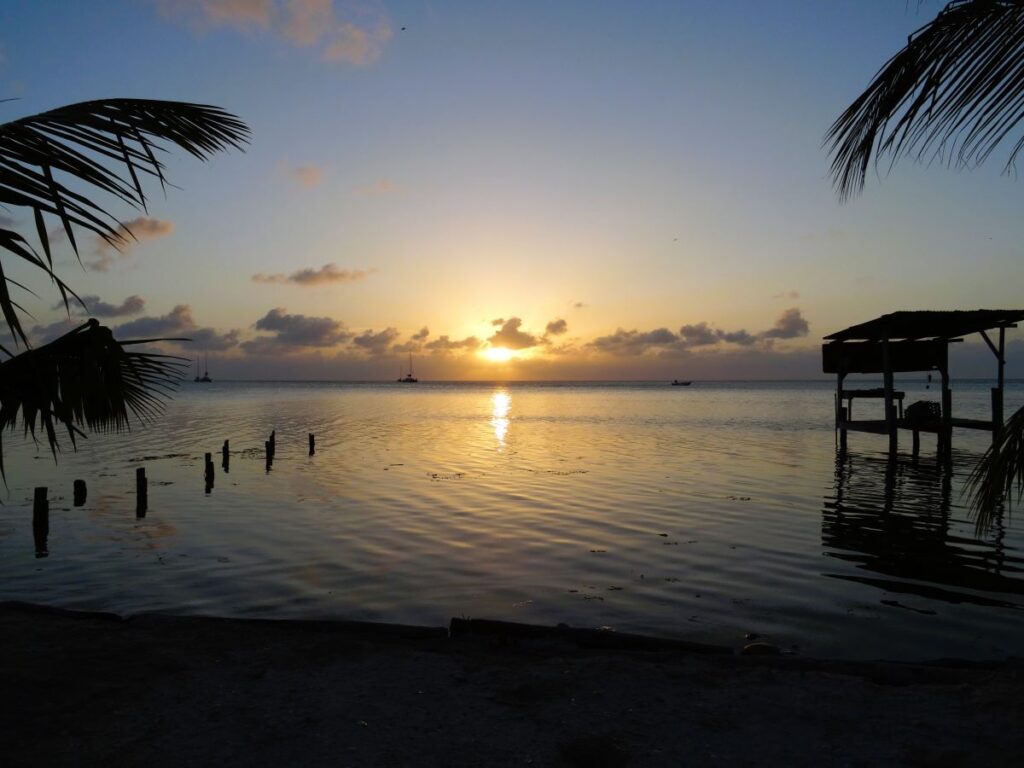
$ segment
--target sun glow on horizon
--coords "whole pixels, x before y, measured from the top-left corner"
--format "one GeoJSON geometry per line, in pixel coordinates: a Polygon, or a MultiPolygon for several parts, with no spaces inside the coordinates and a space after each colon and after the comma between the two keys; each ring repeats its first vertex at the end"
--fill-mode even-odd
{"type": "Polygon", "coordinates": [[[489,347],[480,351],[480,355],[489,361],[497,363],[504,363],[519,357],[515,351],[504,347],[489,347]]]}

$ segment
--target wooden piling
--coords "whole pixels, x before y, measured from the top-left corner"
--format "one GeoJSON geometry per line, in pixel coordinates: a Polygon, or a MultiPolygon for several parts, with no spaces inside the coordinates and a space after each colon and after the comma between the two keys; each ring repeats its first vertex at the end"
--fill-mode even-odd
{"type": "Polygon", "coordinates": [[[204,475],[205,479],[206,491],[208,494],[214,486],[215,471],[211,452],[207,452],[205,455],[204,475]]]}
{"type": "Polygon", "coordinates": [[[86,502],[87,496],[87,492],[86,481],[79,479],[75,479],[73,485],[73,502],[74,506],[81,506],[86,502]]]}
{"type": "Polygon", "coordinates": [[[36,487],[34,491],[33,508],[33,532],[36,554],[37,558],[46,557],[48,553],[49,511],[47,492],[47,487],[36,487]]]}
{"type": "Polygon", "coordinates": [[[308,435],[309,455],[311,456],[315,455],[315,437],[313,433],[309,433],[308,435]]]}
{"type": "Polygon", "coordinates": [[[148,507],[148,485],[144,466],[136,469],[136,494],[137,498],[136,511],[137,517],[144,517],[148,507]]]}
{"type": "Polygon", "coordinates": [[[273,443],[269,440],[265,442],[265,463],[266,471],[270,471],[273,461],[273,443]]]}
{"type": "Polygon", "coordinates": [[[913,430],[912,435],[912,454],[915,458],[919,455],[920,449],[920,434],[918,430],[913,430]]]}
{"type": "Polygon", "coordinates": [[[230,455],[229,445],[229,441],[225,440],[222,447],[222,467],[225,471],[225,472],[229,471],[230,455]]]}

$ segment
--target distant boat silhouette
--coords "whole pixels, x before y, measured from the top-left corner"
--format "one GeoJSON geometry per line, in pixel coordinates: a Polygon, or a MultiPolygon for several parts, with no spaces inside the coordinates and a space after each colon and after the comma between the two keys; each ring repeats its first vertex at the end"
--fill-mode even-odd
{"type": "Polygon", "coordinates": [[[683,381],[676,379],[671,382],[671,386],[690,386],[693,382],[688,380],[683,381]]]}
{"type": "Polygon", "coordinates": [[[400,369],[400,376],[397,380],[398,383],[417,383],[418,379],[413,376],[411,353],[410,351],[409,358],[409,371],[403,378],[401,375],[401,366],[400,369]]]}
{"type": "Polygon", "coordinates": [[[204,374],[201,378],[198,374],[198,358],[196,361],[196,375],[193,382],[200,383],[212,383],[212,379],[210,377],[208,371],[208,352],[206,358],[206,362],[204,374]]]}

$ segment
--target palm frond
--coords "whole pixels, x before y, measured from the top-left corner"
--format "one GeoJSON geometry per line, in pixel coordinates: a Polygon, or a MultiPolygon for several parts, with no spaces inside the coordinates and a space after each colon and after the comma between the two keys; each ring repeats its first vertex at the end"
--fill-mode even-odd
{"type": "MultiPolygon", "coordinates": [[[[65,427],[72,445],[84,433],[80,425],[91,431],[120,431],[130,428],[131,416],[145,422],[162,410],[162,397],[172,390],[189,364],[184,358],[143,352],[128,352],[125,347],[135,342],[116,342],[110,330],[93,319],[54,341],[0,363],[0,434],[21,422],[25,434],[36,438],[37,429],[42,431],[54,456],[59,449],[57,426],[65,427]]],[[[2,452],[0,448],[0,474],[4,474],[2,452]]]]}
{"type": "Polygon", "coordinates": [[[841,201],[860,193],[872,161],[888,155],[891,165],[904,156],[919,161],[937,160],[956,167],[980,165],[1009,136],[1013,141],[1005,169],[1012,172],[1017,155],[1024,147],[1024,134],[1020,124],[1024,117],[1024,0],[953,0],[929,23],[910,36],[907,45],[882,67],[866,90],[834,121],[825,138],[831,157],[831,177],[841,201]]]}
{"type": "MultiPolygon", "coordinates": [[[[230,148],[242,149],[248,141],[249,129],[239,118],[217,107],[179,102],[133,99],[108,99],[70,105],[0,125],[0,205],[31,208],[43,256],[38,255],[18,234],[0,228],[0,247],[44,269],[56,283],[66,304],[70,290],[55,277],[45,216],[57,217],[76,255],[80,252],[74,229],[79,227],[117,248],[125,243],[128,236],[118,220],[98,203],[78,190],[83,184],[145,211],[147,201],[141,180],[146,177],[155,178],[165,187],[164,166],[158,156],[169,142],[203,161],[216,152],[230,148]],[[64,176],[77,182],[76,189],[67,186],[64,176]]],[[[6,292],[7,280],[0,278],[0,311],[16,340],[28,342],[6,292]]]]}
{"type": "Polygon", "coordinates": [[[969,495],[971,512],[979,529],[987,529],[995,517],[1012,498],[1015,490],[1017,499],[1024,493],[1024,408],[1020,408],[1007,420],[998,440],[992,444],[969,475],[964,491],[969,495]]]}

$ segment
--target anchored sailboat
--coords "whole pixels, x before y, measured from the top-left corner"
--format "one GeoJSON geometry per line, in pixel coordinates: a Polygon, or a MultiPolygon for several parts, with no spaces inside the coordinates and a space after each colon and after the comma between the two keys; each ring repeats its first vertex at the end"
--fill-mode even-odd
{"type": "Polygon", "coordinates": [[[413,376],[413,370],[412,366],[411,351],[409,357],[409,370],[407,374],[403,377],[401,375],[401,367],[400,370],[400,376],[397,380],[398,383],[417,383],[418,379],[413,376]]]}
{"type": "Polygon", "coordinates": [[[212,380],[209,375],[208,368],[208,352],[205,359],[205,369],[202,377],[199,376],[198,371],[198,357],[196,360],[196,375],[193,382],[200,383],[212,383],[212,380]]]}

